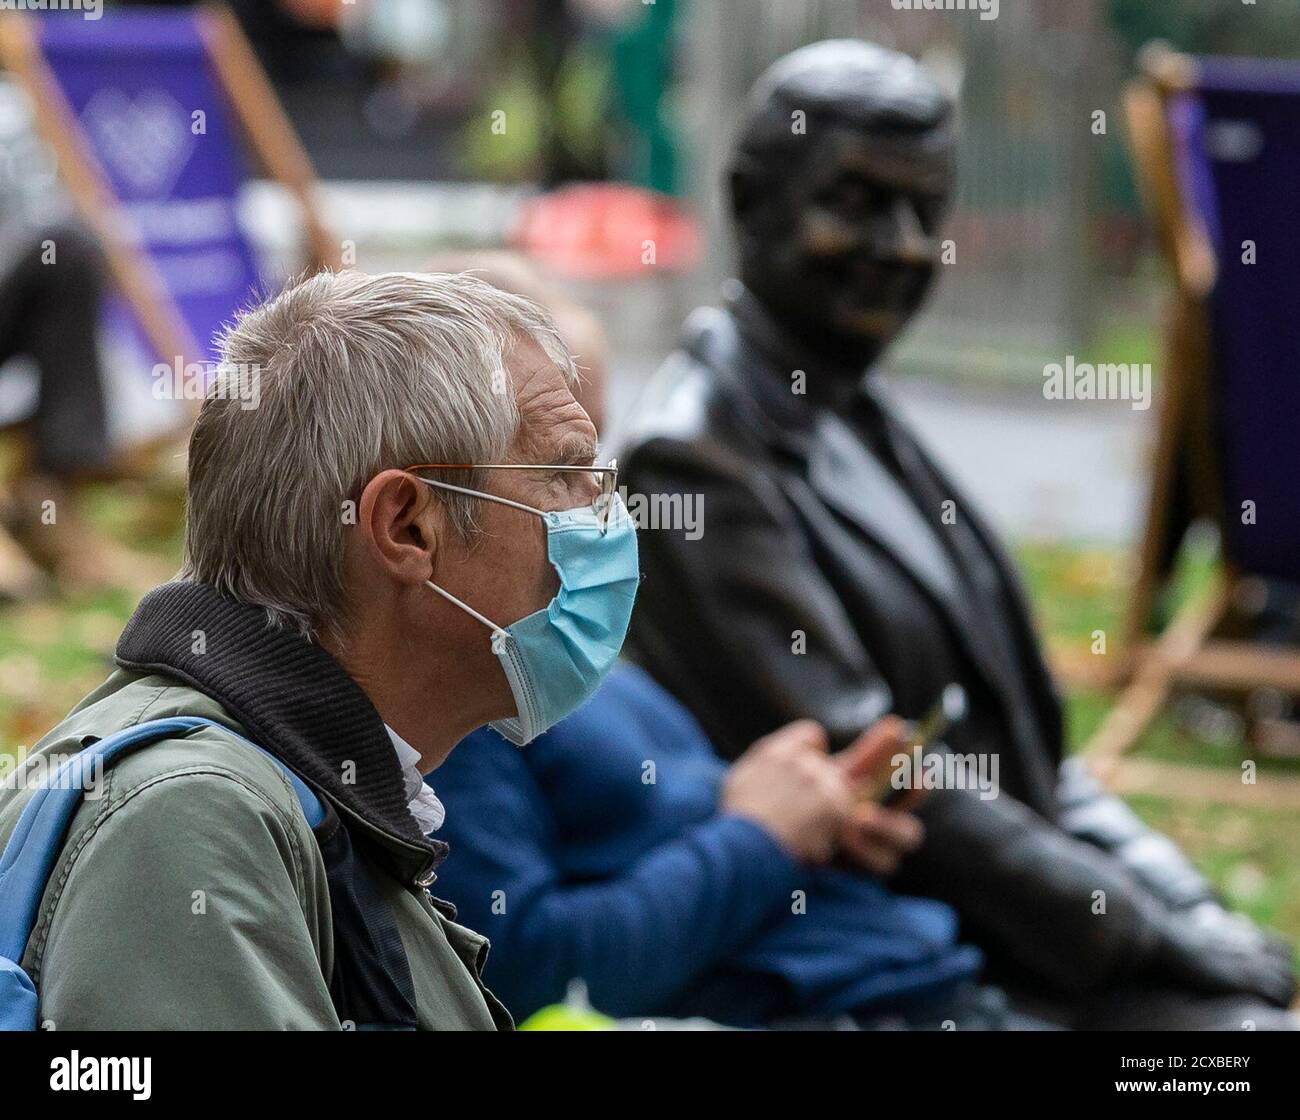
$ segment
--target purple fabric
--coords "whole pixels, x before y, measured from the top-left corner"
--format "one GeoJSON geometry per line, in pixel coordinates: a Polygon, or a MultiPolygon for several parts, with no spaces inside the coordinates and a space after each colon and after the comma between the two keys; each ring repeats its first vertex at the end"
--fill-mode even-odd
{"type": "Polygon", "coordinates": [[[1218,260],[1218,277],[1210,302],[1214,381],[1224,501],[1224,545],[1227,558],[1247,572],[1300,581],[1300,456],[1297,430],[1300,413],[1300,213],[1295,191],[1300,179],[1300,64],[1233,59],[1201,59],[1202,83],[1195,93],[1175,99],[1170,108],[1183,189],[1208,229],[1218,260]],[[1245,264],[1243,242],[1254,242],[1256,263],[1245,264]],[[1242,523],[1246,502],[1253,503],[1254,524],[1242,523]]]}
{"type": "Polygon", "coordinates": [[[1168,111],[1173,140],[1175,171],[1183,197],[1189,201],[1193,212],[1204,225],[1217,252],[1221,236],[1217,202],[1213,177],[1204,151],[1205,105],[1199,94],[1176,94],[1169,100],[1168,111]]]}
{"type": "Polygon", "coordinates": [[[1300,64],[1292,60],[1218,56],[1203,56],[1197,59],[1198,88],[1203,91],[1256,93],[1300,96],[1300,64]]]}
{"type": "MultiPolygon", "coordinates": [[[[188,358],[211,358],[213,335],[259,287],[252,251],[236,220],[235,195],[246,174],[226,99],[207,58],[196,20],[189,12],[108,10],[100,21],[41,20],[41,43],[46,56],[115,191],[143,232],[146,246],[204,353],[188,358]],[[195,134],[195,112],[205,113],[205,132],[195,134]]],[[[158,356],[169,364],[175,355],[158,356]]]]}

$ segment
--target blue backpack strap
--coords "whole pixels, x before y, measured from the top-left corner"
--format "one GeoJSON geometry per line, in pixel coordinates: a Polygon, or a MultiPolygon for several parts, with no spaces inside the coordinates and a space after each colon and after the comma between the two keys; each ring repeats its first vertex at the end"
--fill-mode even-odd
{"type": "Polygon", "coordinates": [[[267,756],[281,769],[293,788],[309,825],[315,829],[325,818],[325,806],[305,782],[269,752],[220,723],[199,717],[184,716],[159,719],[130,727],[90,745],[65,762],[32,793],[0,858],[0,1030],[35,1030],[36,992],[20,964],[33,928],[45,888],[64,843],[71,820],[80,805],[89,778],[120,755],[159,739],[182,736],[195,728],[209,726],[233,736],[267,756]]]}

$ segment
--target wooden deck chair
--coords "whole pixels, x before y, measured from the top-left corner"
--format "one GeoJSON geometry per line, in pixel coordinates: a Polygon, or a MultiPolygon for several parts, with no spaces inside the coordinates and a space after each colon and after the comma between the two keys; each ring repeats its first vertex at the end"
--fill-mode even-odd
{"type": "MultiPolygon", "coordinates": [[[[98,20],[0,13],[0,63],[25,88],[34,112],[36,130],[56,156],[60,176],[78,216],[102,247],[112,283],[101,334],[118,344],[111,366],[139,371],[116,382],[109,401],[122,430],[124,418],[148,417],[119,448],[114,474],[147,478],[187,431],[200,402],[189,374],[214,359],[213,337],[224,322],[264,289],[252,249],[236,218],[236,196],[245,177],[239,134],[264,173],[282,183],[301,206],[309,267],[337,267],[340,247],[321,218],[314,171],[251,47],[228,9],[214,4],[191,11],[110,9],[98,20]],[[170,398],[160,406],[155,363],[180,369],[170,398]]],[[[29,469],[30,449],[18,432],[10,432],[6,471],[10,484],[29,469]]],[[[0,565],[19,566],[12,541],[0,541],[0,565]]]]}
{"type": "MultiPolygon", "coordinates": [[[[0,20],[0,62],[25,87],[35,111],[37,130],[55,152],[61,176],[81,220],[101,243],[115,287],[144,346],[161,363],[210,361],[216,329],[262,287],[251,248],[235,217],[235,196],[245,177],[238,133],[266,174],[282,183],[301,204],[310,267],[338,266],[339,247],[321,216],[313,168],[236,19],[221,5],[192,10],[110,10],[98,21],[5,14],[0,20]]],[[[198,403],[191,400],[179,409],[174,428],[148,443],[168,443],[187,428],[198,403]]]]}
{"type": "MultiPolygon", "coordinates": [[[[1269,687],[1300,696],[1300,651],[1220,638],[1217,630],[1250,577],[1270,577],[1300,583],[1300,442],[1295,435],[1300,408],[1300,293],[1294,265],[1300,258],[1300,209],[1294,205],[1294,184],[1300,180],[1300,65],[1249,60],[1198,59],[1151,47],[1142,56],[1142,77],[1126,91],[1126,114],[1139,181],[1175,282],[1166,326],[1161,400],[1148,513],[1126,625],[1127,684],[1087,748],[1096,771],[1123,789],[1179,786],[1200,796],[1260,804],[1257,792],[1234,777],[1172,774],[1172,768],[1123,758],[1179,684],[1243,691],[1269,687]],[[1222,560],[1208,593],[1184,606],[1153,638],[1149,634],[1152,614],[1190,521],[1208,517],[1219,526],[1222,560]]],[[[1271,792],[1287,804],[1300,804],[1300,782],[1269,777],[1271,792]]]]}

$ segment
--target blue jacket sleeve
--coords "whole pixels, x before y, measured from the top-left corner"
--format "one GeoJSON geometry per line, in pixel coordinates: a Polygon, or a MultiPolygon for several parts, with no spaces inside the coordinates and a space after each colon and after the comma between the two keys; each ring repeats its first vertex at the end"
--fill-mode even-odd
{"type": "Polygon", "coordinates": [[[652,1013],[785,911],[799,878],[799,866],[756,824],[735,816],[719,816],[689,827],[678,837],[647,850],[615,878],[582,884],[566,883],[553,853],[554,823],[544,796],[521,753],[491,733],[481,732],[462,743],[431,779],[449,809],[443,832],[452,849],[435,888],[456,904],[462,921],[491,939],[485,980],[519,1020],[546,1005],[563,1000],[571,979],[584,979],[594,1008],[617,1017],[652,1013]]]}

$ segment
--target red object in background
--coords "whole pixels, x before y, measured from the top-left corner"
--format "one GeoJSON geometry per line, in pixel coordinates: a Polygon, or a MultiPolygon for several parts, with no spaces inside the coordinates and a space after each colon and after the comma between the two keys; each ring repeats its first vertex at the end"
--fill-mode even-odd
{"type": "Polygon", "coordinates": [[[698,225],[674,198],[641,188],[616,182],[569,185],[529,200],[523,207],[513,243],[555,273],[583,279],[630,278],[652,267],[679,271],[691,268],[699,258],[702,237],[698,225]]]}

